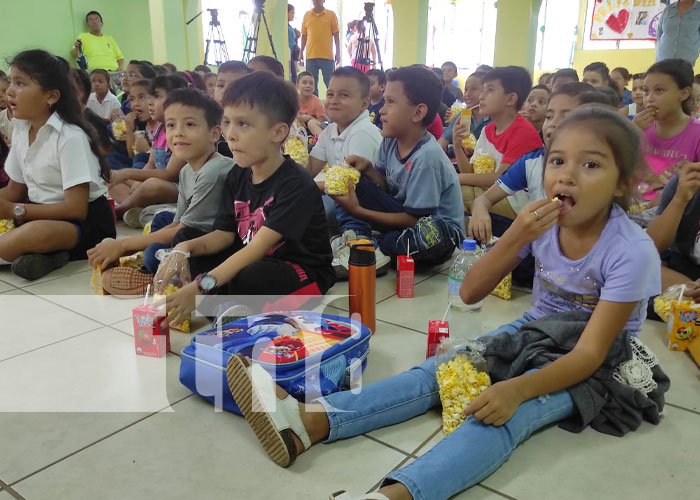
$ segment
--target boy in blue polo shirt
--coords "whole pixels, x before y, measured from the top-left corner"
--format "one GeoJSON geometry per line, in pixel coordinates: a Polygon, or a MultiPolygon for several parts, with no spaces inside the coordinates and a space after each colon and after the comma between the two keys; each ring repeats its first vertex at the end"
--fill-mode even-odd
{"type": "Polygon", "coordinates": [[[426,132],[427,126],[433,121],[440,103],[441,84],[435,73],[422,66],[417,65],[398,69],[389,75],[384,95],[385,104],[381,111],[383,141],[374,165],[365,159],[350,156],[346,161],[363,174],[355,190],[349,182],[349,195],[333,197],[339,206],[335,214],[343,237],[332,242],[335,272],[340,278],[347,267],[349,249],[345,243],[356,237],[372,238],[374,229],[378,245],[382,253],[393,258],[410,252],[417,265],[430,266],[441,264],[451,257],[455,248],[464,237],[462,196],[456,172],[434,137],[426,132]]]}

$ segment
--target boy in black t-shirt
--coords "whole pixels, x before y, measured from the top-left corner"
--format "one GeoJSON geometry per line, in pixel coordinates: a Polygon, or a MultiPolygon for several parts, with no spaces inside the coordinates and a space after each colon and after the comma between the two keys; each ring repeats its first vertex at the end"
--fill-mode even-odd
{"type": "Polygon", "coordinates": [[[316,185],[304,168],[281,154],[281,147],[298,112],[297,88],[267,72],[257,72],[238,79],[227,88],[222,100],[224,111],[223,125],[224,133],[236,161],[226,180],[221,206],[212,232],[199,238],[178,244],[169,259],[193,258],[215,254],[230,248],[231,254],[223,263],[166,298],[171,322],[187,316],[194,308],[194,296],[222,292],[232,295],[322,295],[335,283],[335,275],[331,265],[332,257],[321,195],[316,185]]]}

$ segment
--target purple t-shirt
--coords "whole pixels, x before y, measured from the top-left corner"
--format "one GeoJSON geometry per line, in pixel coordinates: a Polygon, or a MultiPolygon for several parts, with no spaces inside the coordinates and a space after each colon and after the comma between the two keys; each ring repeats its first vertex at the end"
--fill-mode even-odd
{"type": "Polygon", "coordinates": [[[638,302],[624,328],[637,337],[646,314],[648,298],[661,292],[660,260],[658,252],[650,238],[644,230],[630,220],[619,206],[615,205],[598,241],[586,256],[574,262],[562,254],[558,239],[559,229],[556,225],[546,233],[520,251],[519,257],[523,258],[531,252],[536,259],[532,306],[528,313],[537,319],[551,314],[576,310],[593,311],[599,300],[614,302],[638,302]]]}
{"type": "Polygon", "coordinates": [[[644,200],[649,201],[653,200],[661,193],[668,182],[679,170],[677,163],[684,160],[692,162],[700,161],[700,123],[695,118],[691,118],[690,122],[682,132],[673,137],[665,139],[659,138],[656,133],[656,122],[644,131],[645,139],[643,146],[644,157],[649,167],[640,173],[640,178],[638,189],[644,200]]]}

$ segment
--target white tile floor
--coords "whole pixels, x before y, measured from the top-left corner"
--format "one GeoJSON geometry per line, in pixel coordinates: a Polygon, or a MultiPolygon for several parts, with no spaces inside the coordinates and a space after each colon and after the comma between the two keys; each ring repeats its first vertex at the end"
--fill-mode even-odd
{"type": "MultiPolygon", "coordinates": [[[[267,457],[241,416],[215,411],[207,402],[189,393],[178,381],[179,353],[192,336],[172,332],[173,353],[161,360],[134,356],[129,312],[134,302],[92,295],[87,263],[73,263],[36,283],[26,282],[0,269],[0,500],[24,499],[222,498],[321,499],[341,488],[358,495],[375,487],[385,474],[417,458],[441,439],[439,411],[353,439],[313,448],[288,469],[279,469],[267,457]]],[[[576,436],[554,427],[538,433],[518,449],[505,465],[480,485],[455,497],[462,500],[527,499],[652,498],[695,499],[700,491],[700,385],[700,371],[687,354],[667,351],[663,344],[663,325],[646,321],[642,338],[659,356],[672,381],[661,425],[643,424],[640,430],[623,438],[607,437],[589,429],[576,436]]],[[[377,281],[377,328],[363,382],[370,383],[405,370],[424,359],[428,319],[438,319],[444,313],[446,276],[439,269],[417,276],[415,299],[399,299],[394,295],[395,272],[377,281]]],[[[516,292],[511,302],[489,297],[482,311],[482,328],[490,329],[521,314],[528,306],[530,295],[516,292]]],[[[339,315],[348,309],[346,298],[333,301],[339,315]]],[[[453,332],[465,319],[450,315],[453,332]]],[[[331,293],[346,294],[347,284],[338,284],[331,293]]]]}

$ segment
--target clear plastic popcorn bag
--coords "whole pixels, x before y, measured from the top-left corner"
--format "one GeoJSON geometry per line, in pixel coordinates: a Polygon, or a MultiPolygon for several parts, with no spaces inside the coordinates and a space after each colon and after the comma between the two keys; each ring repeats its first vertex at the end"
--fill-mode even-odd
{"type": "Polygon", "coordinates": [[[115,109],[111,115],[111,124],[112,134],[114,138],[119,141],[126,141],[126,135],[127,127],[124,114],[120,109],[115,109]]]}
{"type": "Polygon", "coordinates": [[[327,195],[347,195],[349,191],[348,182],[351,179],[356,187],[360,179],[361,175],[359,171],[345,163],[340,165],[324,168],[326,172],[325,183],[325,190],[327,195]]]}
{"type": "Polygon", "coordinates": [[[684,296],[685,289],[683,285],[673,285],[668,288],[661,294],[654,298],[654,310],[664,322],[668,322],[670,317],[673,304],[682,305],[690,305],[694,304],[694,300],[688,297],[684,296]]]}
{"type": "Polygon", "coordinates": [[[289,136],[284,144],[284,154],[288,155],[297,163],[305,167],[308,166],[309,157],[308,146],[308,135],[305,128],[303,126],[299,126],[296,120],[295,121],[290,128],[289,136]]]}
{"type": "MultiPolygon", "coordinates": [[[[161,249],[156,252],[156,258],[161,261],[155,276],[153,284],[154,294],[154,300],[158,300],[177,291],[184,286],[191,282],[191,278],[189,266],[189,254],[180,250],[172,249],[161,249]]],[[[190,323],[191,318],[187,318],[176,324],[170,324],[171,328],[187,333],[191,332],[190,323]]]]}
{"type": "Polygon", "coordinates": [[[477,340],[453,339],[444,339],[437,348],[435,357],[436,373],[443,410],[443,431],[445,435],[454,431],[465,419],[463,412],[466,407],[482,392],[492,384],[487,371],[487,365],[484,357],[485,345],[477,340]]]}

